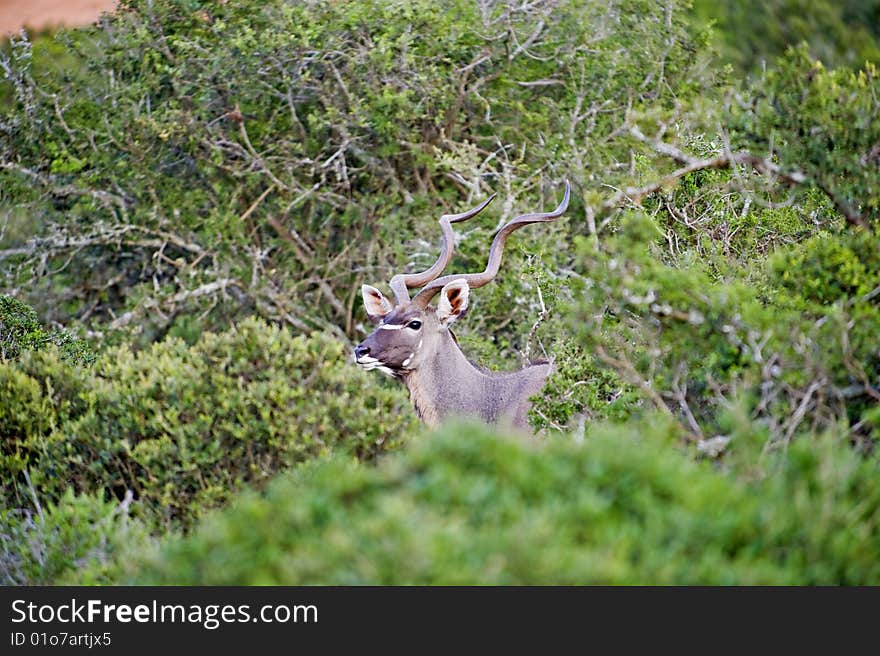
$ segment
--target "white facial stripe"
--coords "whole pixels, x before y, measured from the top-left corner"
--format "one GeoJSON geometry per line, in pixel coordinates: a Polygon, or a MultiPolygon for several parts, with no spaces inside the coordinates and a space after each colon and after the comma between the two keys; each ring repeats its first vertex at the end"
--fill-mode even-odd
{"type": "Polygon", "coordinates": [[[379,361],[375,361],[368,363],[364,364],[360,363],[359,364],[364,371],[371,371],[377,369],[384,374],[391,377],[396,377],[395,371],[383,363],[379,361]]]}
{"type": "Polygon", "coordinates": [[[408,368],[412,361],[416,353],[420,351],[421,347],[422,347],[423,339],[420,339],[415,351],[411,352],[407,358],[403,361],[402,365],[404,368],[408,368]]]}
{"type": "Polygon", "coordinates": [[[378,359],[371,356],[366,355],[356,359],[357,364],[368,364],[378,362],[378,359]]]}
{"type": "Polygon", "coordinates": [[[379,326],[379,330],[401,330],[406,326],[403,324],[384,324],[379,326]]]}

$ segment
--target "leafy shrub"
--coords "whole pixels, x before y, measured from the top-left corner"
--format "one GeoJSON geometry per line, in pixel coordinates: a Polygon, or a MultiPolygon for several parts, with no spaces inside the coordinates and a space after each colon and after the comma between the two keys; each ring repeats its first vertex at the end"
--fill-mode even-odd
{"type": "Polygon", "coordinates": [[[806,42],[813,57],[834,65],[862,66],[866,60],[880,61],[880,47],[877,42],[880,32],[880,3],[873,0],[694,0],[694,18],[701,22],[713,24],[716,42],[725,61],[731,61],[746,73],[756,73],[761,66],[771,62],[784,53],[786,48],[806,42]]]}
{"type": "Polygon", "coordinates": [[[248,319],[223,334],[204,334],[192,347],[173,337],[137,354],[123,346],[107,350],[88,371],[72,368],[52,352],[24,358],[20,364],[0,363],[0,384],[7,395],[0,411],[2,438],[2,481],[9,506],[22,507],[30,503],[31,493],[22,483],[27,470],[40,498],[58,500],[70,484],[79,492],[105,492],[120,499],[131,489],[151,522],[186,523],[227,499],[231,492],[246,483],[263,481],[277,471],[336,449],[366,459],[392,446],[414,421],[405,394],[398,387],[384,386],[351,365],[345,345],[321,334],[293,337],[286,330],[248,319]]]}
{"type": "Polygon", "coordinates": [[[4,585],[42,585],[60,583],[69,573],[88,567],[91,582],[112,582],[127,554],[149,543],[146,527],[128,515],[128,502],[120,504],[105,501],[101,494],[76,496],[69,488],[58,500],[36,510],[0,509],[0,582],[4,585]]]}
{"type": "Polygon", "coordinates": [[[40,350],[51,345],[57,347],[65,360],[84,364],[92,362],[95,357],[85,341],[74,337],[64,329],[48,330],[43,326],[32,308],[10,296],[0,294],[0,360],[13,359],[19,356],[22,350],[40,350]]]}
{"type": "Polygon", "coordinates": [[[877,237],[869,233],[857,233],[840,237],[827,234],[819,235],[800,244],[796,247],[779,252],[771,261],[770,266],[773,278],[782,289],[789,293],[777,296],[780,301],[803,299],[802,309],[813,312],[822,312],[823,307],[839,302],[850,304],[857,302],[880,286],[880,249],[877,237]]]}
{"type": "MultiPolygon", "coordinates": [[[[504,438],[481,427],[452,425],[369,468],[335,457],[275,480],[264,495],[246,494],[227,509],[209,517],[188,537],[169,539],[159,553],[143,556],[129,580],[149,584],[675,584],[876,584],[880,579],[880,487],[876,458],[866,461],[826,439],[794,445],[788,459],[769,458],[762,476],[750,471],[745,483],[669,448],[669,423],[657,417],[639,427],[604,426],[580,446],[561,440],[542,446],[504,438]]],[[[743,435],[742,448],[751,448],[743,435]]]]}
{"type": "MultiPolygon", "coordinates": [[[[471,225],[454,266],[460,270],[482,270],[492,229],[500,219],[555,203],[564,176],[582,190],[621,183],[620,162],[630,161],[631,145],[614,137],[630,106],[672,107],[701,83],[692,73],[693,43],[684,23],[686,2],[658,3],[636,0],[483,4],[462,0],[379,3],[203,2],[197,11],[185,0],[129,0],[99,28],[66,35],[63,50],[77,62],[75,73],[37,64],[41,54],[20,38],[13,41],[0,82],[16,99],[0,121],[0,180],[11,205],[22,208],[21,230],[6,233],[0,247],[17,254],[2,271],[8,283],[27,290],[29,300],[49,319],[82,318],[114,340],[156,341],[168,332],[188,338],[206,327],[220,330],[232,320],[254,314],[291,325],[299,331],[327,330],[353,338],[363,329],[353,299],[361,283],[387,281],[394,270],[424,268],[439,250],[438,217],[503,189],[504,200],[471,225]],[[116,335],[110,328],[135,327],[134,334],[116,335]]],[[[466,329],[478,335],[503,320],[497,344],[510,351],[533,312],[519,276],[523,259],[511,248],[500,280],[482,293],[481,310],[466,329]]],[[[532,231],[529,240],[566,259],[565,226],[532,231]]]]}
{"type": "MultiPolygon", "coordinates": [[[[52,322],[77,317],[107,348],[89,370],[24,307],[9,299],[0,320],[0,479],[11,522],[34,515],[38,498],[58,516],[95,518],[133,491],[132,512],[153,531],[188,526],[249,484],[330,455],[207,524],[193,537],[167,547],[175,560],[142,576],[159,581],[194,562],[196,580],[212,580],[212,530],[229,541],[213,550],[234,581],[576,581],[876,582],[867,554],[876,548],[875,491],[875,444],[880,434],[880,265],[877,233],[880,202],[880,77],[872,63],[857,71],[826,66],[876,53],[872,7],[778,0],[751,12],[752,3],[716,3],[724,26],[778,16],[750,34],[774,54],[822,24],[820,37],[773,62],[759,78],[730,84],[687,22],[689,2],[599,1],[384,3],[211,2],[126,0],[113,19],[38,47],[19,37],[0,48],[0,256],[2,281],[52,322]],[[385,450],[415,424],[401,388],[380,386],[347,363],[344,343],[365,331],[357,300],[358,286],[430,264],[438,249],[437,216],[501,191],[486,217],[456,228],[461,240],[450,271],[482,269],[491,227],[519,213],[554,205],[564,177],[575,190],[565,220],[530,230],[526,248],[510,244],[500,278],[477,292],[460,341],[490,367],[549,350],[558,367],[531,416],[538,427],[584,426],[584,450],[558,444],[537,453],[478,434],[469,446],[449,435],[374,470],[355,464],[385,450]],[[241,318],[254,314],[294,329],[298,336],[241,318]],[[687,465],[670,444],[713,462],[687,465]],[[306,505],[284,505],[283,493],[297,494],[306,505]],[[631,424],[611,429],[595,422],[610,418],[631,424]]],[[[122,577],[112,553],[90,581],[122,577]]],[[[740,39],[747,67],[753,56],[750,39],[740,39]]],[[[63,557],[54,577],[81,557],[63,557]]],[[[79,544],[79,528],[58,544],[79,544]]]]}
{"type": "MultiPolygon", "coordinates": [[[[631,390],[645,402],[625,404],[628,412],[638,414],[650,406],[679,420],[683,433],[696,442],[725,435],[724,414],[739,402],[747,404],[754,420],[766,425],[768,446],[785,448],[793,437],[849,426],[854,443],[869,451],[878,438],[867,415],[880,397],[880,353],[877,340],[880,319],[877,236],[860,230],[810,239],[782,249],[729,280],[715,280],[711,261],[703,261],[690,252],[668,261],[662,254],[667,243],[656,220],[634,213],[615,236],[598,245],[583,241],[579,248],[582,278],[572,292],[577,302],[567,308],[571,339],[592,358],[593,366],[608,369],[618,377],[617,390],[631,390]]],[[[564,395],[547,397],[542,406],[545,416],[564,418],[569,409],[564,395]]]]}
{"type": "Polygon", "coordinates": [[[792,49],[766,74],[765,78],[746,87],[743,91],[749,98],[748,103],[729,103],[724,121],[731,133],[731,145],[735,148],[747,148],[754,152],[771,154],[783,170],[800,173],[815,188],[822,189],[833,202],[838,213],[850,223],[867,229],[878,226],[880,165],[880,149],[877,145],[880,129],[877,95],[880,90],[880,76],[876,62],[868,62],[859,70],[829,69],[820,61],[810,56],[806,48],[792,49]]]}
{"type": "Polygon", "coordinates": [[[586,424],[605,419],[623,420],[630,416],[641,401],[637,392],[610,368],[606,367],[570,338],[556,342],[552,351],[554,359],[554,369],[540,394],[535,397],[530,412],[531,425],[538,430],[571,430],[581,434],[586,424]]]}

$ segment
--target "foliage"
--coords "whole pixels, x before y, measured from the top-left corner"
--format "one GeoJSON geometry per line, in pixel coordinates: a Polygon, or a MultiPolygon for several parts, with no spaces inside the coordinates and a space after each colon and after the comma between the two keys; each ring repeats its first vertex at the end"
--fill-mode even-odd
{"type": "Polygon", "coordinates": [[[784,169],[799,172],[829,196],[841,214],[851,223],[877,222],[880,200],[880,83],[876,66],[870,63],[856,72],[845,69],[828,70],[821,62],[811,58],[805,48],[790,52],[759,84],[751,87],[747,104],[731,103],[727,119],[733,147],[747,147],[754,152],[767,153],[784,169]]]}
{"type": "Polygon", "coordinates": [[[869,451],[878,436],[871,432],[867,415],[877,403],[880,360],[876,337],[880,332],[880,308],[876,300],[880,285],[877,238],[864,232],[813,238],[773,256],[751,285],[739,280],[713,282],[709,264],[692,257],[673,264],[664,262],[658,225],[647,216],[636,214],[599,248],[585,241],[579,248],[584,274],[591,284],[585,286],[580,304],[573,307],[569,317],[576,342],[625,381],[655,408],[677,418],[689,436],[698,441],[725,435],[724,413],[735,404],[746,401],[753,418],[766,426],[768,447],[785,447],[795,435],[833,429],[842,421],[856,442],[869,451]]]}
{"type": "Polygon", "coordinates": [[[0,360],[7,360],[17,358],[23,350],[40,350],[53,345],[59,350],[63,358],[68,362],[84,364],[91,363],[95,357],[85,340],[74,338],[68,331],[61,329],[47,330],[40,322],[34,309],[10,296],[0,295],[0,360]]]}
{"type": "MultiPolygon", "coordinates": [[[[149,343],[170,332],[192,341],[201,329],[221,329],[233,319],[254,314],[289,324],[298,331],[325,330],[352,338],[364,330],[356,296],[361,283],[387,281],[394,270],[424,268],[438,251],[437,217],[501,190],[503,199],[482,223],[471,226],[453,267],[463,270],[483,269],[491,229],[497,221],[556,202],[565,176],[581,191],[620,182],[619,163],[630,161],[629,145],[614,137],[630,106],[668,107],[701,84],[690,72],[694,45],[677,1],[665,7],[643,0],[479,4],[466,0],[394,3],[202,2],[133,0],[100,28],[68,36],[67,50],[81,62],[74,75],[39,65],[28,41],[14,39],[4,62],[16,102],[0,123],[0,183],[5,189],[12,229],[0,245],[7,283],[49,319],[87,321],[111,340],[149,343]]],[[[476,336],[504,320],[506,329],[492,331],[508,358],[523,341],[517,327],[535,318],[522,276],[523,258],[511,248],[502,278],[485,292],[467,330],[476,336]]],[[[527,242],[552,253],[564,253],[566,226],[530,231],[527,242]]],[[[588,230],[572,209],[572,232],[588,230]]]]}
{"type": "Polygon", "coordinates": [[[142,524],[128,515],[128,504],[107,503],[100,495],[75,496],[69,488],[57,501],[32,511],[17,509],[0,509],[0,582],[4,585],[42,585],[59,583],[70,573],[88,566],[91,582],[112,582],[121,572],[121,566],[127,555],[148,544],[147,532],[142,524]]]}
{"type": "Polygon", "coordinates": [[[812,58],[821,60],[827,64],[860,67],[867,61],[880,62],[880,49],[876,40],[880,35],[880,3],[873,0],[694,0],[694,21],[699,24],[710,23],[714,28],[715,42],[724,61],[729,61],[742,71],[755,73],[763,66],[770,64],[790,47],[806,43],[812,58]]]}
{"type": "Polygon", "coordinates": [[[587,351],[569,338],[565,341],[560,341],[553,346],[554,368],[541,394],[535,398],[530,413],[531,424],[537,429],[571,430],[582,434],[585,425],[602,419],[624,419],[630,416],[641,400],[636,391],[611,369],[603,366],[587,351]]]}
{"type": "MultiPolygon", "coordinates": [[[[570,286],[572,302],[563,311],[578,348],[618,376],[649,405],[678,419],[688,437],[703,445],[727,440],[723,413],[735,403],[746,402],[754,419],[766,426],[768,448],[784,447],[796,436],[830,429],[843,422],[857,447],[870,451],[878,437],[869,418],[880,398],[880,363],[876,337],[880,330],[876,291],[880,289],[877,226],[880,167],[873,165],[879,134],[876,74],[871,66],[860,72],[824,69],[801,50],[793,51],[758,83],[729,96],[720,113],[707,113],[701,120],[725,119],[727,129],[712,142],[645,114],[630,134],[682,167],[670,174],[659,159],[646,162],[642,178],[668,180],[669,184],[630,187],[625,194],[644,197],[644,202],[624,217],[605,239],[580,241],[570,286]]],[[[557,395],[544,400],[543,415],[564,418],[570,399],[557,395]]],[[[580,392],[585,408],[590,403],[588,382],[600,380],[586,369],[580,392]]],[[[637,415],[645,406],[628,404],[637,415]]]]}
{"type": "Polygon", "coordinates": [[[153,526],[185,525],[247,483],[260,483],[277,471],[334,450],[367,459],[392,446],[412,424],[406,397],[398,388],[377,385],[352,367],[342,344],[321,334],[293,337],[286,330],[250,319],[221,334],[205,334],[192,346],[171,338],[137,354],[123,346],[107,350],[89,370],[73,368],[50,351],[23,358],[20,363],[0,363],[0,387],[4,392],[0,423],[2,442],[2,481],[8,507],[28,508],[34,496],[55,503],[71,485],[78,492],[98,493],[121,499],[132,490],[137,510],[153,526]]]}
{"type": "Polygon", "coordinates": [[[864,461],[829,438],[794,446],[787,459],[771,458],[766,464],[766,478],[744,482],[718,473],[669,447],[668,424],[655,416],[651,426],[604,426],[581,446],[563,439],[540,448],[472,426],[451,426],[368,468],[335,457],[273,482],[265,496],[246,494],[228,509],[210,517],[189,537],[169,539],[159,553],[144,557],[128,576],[138,584],[512,584],[787,584],[876,583],[880,578],[876,553],[880,543],[880,490],[876,459],[864,461]]]}
{"type": "MultiPolygon", "coordinates": [[[[877,583],[876,441],[880,436],[880,121],[876,3],[740,3],[605,1],[325,3],[130,0],[101,26],[34,43],[18,36],[0,50],[0,284],[10,296],[0,298],[0,469],[8,534],[47,548],[6,547],[9,581],[376,582],[877,583]],[[494,190],[500,196],[479,219],[457,225],[453,272],[483,269],[492,228],[518,214],[556,205],[564,178],[572,182],[572,201],[564,221],[527,228],[510,241],[498,280],[476,291],[459,336],[465,352],[492,370],[546,356],[557,365],[530,416],[552,443],[539,449],[459,426],[419,440],[378,465],[375,457],[414,431],[404,391],[356,371],[346,353],[366,329],[358,287],[429,266],[439,250],[438,215],[474,205],[494,190]],[[128,570],[116,510],[120,502],[151,535],[182,529],[142,570],[128,570]],[[90,368],[85,345],[44,327],[64,324],[102,350],[90,368]],[[201,523],[202,516],[252,487],[231,509],[201,523]],[[551,431],[572,431],[582,447],[551,431]]],[[[132,528],[131,548],[154,548],[132,528]]]]}

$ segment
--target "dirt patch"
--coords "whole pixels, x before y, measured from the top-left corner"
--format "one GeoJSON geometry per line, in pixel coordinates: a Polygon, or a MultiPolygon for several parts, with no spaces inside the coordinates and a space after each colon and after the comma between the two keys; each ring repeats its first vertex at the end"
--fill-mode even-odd
{"type": "Polygon", "coordinates": [[[116,0],[0,0],[0,37],[6,36],[10,32],[16,32],[23,26],[36,31],[47,28],[60,26],[73,27],[87,25],[96,21],[102,12],[111,11],[116,4],[116,0]]]}

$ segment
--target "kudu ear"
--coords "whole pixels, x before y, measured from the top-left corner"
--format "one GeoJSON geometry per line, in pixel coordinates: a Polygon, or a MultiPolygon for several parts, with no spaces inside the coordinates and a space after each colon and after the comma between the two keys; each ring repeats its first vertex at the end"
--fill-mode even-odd
{"type": "Polygon", "coordinates": [[[468,305],[470,287],[465,279],[458,279],[446,284],[441,290],[439,295],[440,297],[436,315],[442,325],[446,325],[460,318],[466,312],[468,305]]]}
{"type": "Polygon", "coordinates": [[[377,289],[369,285],[363,284],[361,291],[365,309],[370,319],[374,324],[378,324],[385,316],[393,310],[393,304],[377,289]]]}

